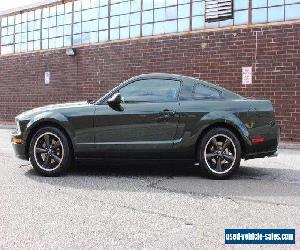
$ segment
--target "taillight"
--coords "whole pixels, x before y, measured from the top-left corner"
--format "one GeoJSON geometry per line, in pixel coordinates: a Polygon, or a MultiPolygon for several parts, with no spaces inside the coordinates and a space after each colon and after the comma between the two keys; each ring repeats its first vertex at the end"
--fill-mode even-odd
{"type": "Polygon", "coordinates": [[[266,140],[262,137],[257,137],[259,138],[252,138],[252,143],[255,144],[261,143],[265,141],[266,140]]]}

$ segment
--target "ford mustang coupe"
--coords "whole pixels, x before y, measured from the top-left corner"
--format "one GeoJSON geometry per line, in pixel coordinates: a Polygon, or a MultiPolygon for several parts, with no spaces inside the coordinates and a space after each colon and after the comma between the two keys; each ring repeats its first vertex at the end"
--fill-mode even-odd
{"type": "Polygon", "coordinates": [[[276,123],[271,102],[267,100],[258,100],[248,99],[223,88],[207,82],[189,77],[170,74],[154,73],[137,76],[127,80],[96,101],[52,105],[27,111],[16,117],[17,130],[12,134],[12,144],[16,154],[19,158],[29,160],[36,171],[45,176],[55,176],[66,172],[70,167],[74,159],[96,158],[105,159],[118,159],[122,161],[129,159],[156,159],[191,160],[196,165],[203,168],[211,178],[221,179],[228,177],[238,169],[241,159],[249,159],[276,155],[279,138],[279,129],[276,123]]]}

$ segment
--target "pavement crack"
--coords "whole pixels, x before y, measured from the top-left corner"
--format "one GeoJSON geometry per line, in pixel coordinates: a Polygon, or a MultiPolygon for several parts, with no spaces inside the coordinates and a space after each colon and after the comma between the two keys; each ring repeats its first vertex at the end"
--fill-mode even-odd
{"type": "Polygon", "coordinates": [[[269,201],[257,200],[245,198],[234,197],[236,198],[228,197],[221,197],[227,199],[231,199],[231,200],[236,202],[239,201],[243,201],[255,203],[260,204],[264,204],[278,206],[288,207],[292,207],[299,208],[300,206],[300,204],[292,204],[276,202],[269,201]]]}
{"type": "Polygon", "coordinates": [[[187,222],[185,218],[170,215],[161,212],[137,208],[125,205],[113,203],[109,203],[99,200],[91,198],[90,199],[101,203],[106,205],[115,206],[121,208],[130,210],[136,212],[147,214],[155,215],[169,219],[175,220],[185,224],[186,225],[194,225],[192,222],[188,221],[187,222]]]}
{"type": "Polygon", "coordinates": [[[165,213],[149,210],[143,209],[139,209],[132,207],[124,205],[112,204],[108,203],[109,205],[113,205],[124,208],[129,209],[133,211],[134,211],[142,213],[154,215],[158,215],[158,216],[170,219],[179,221],[185,224],[186,225],[195,225],[192,222],[188,221],[187,222],[184,218],[175,216],[169,215],[165,213]]]}
{"type": "MultiPolygon", "coordinates": [[[[126,209],[137,212],[146,214],[155,215],[180,222],[186,225],[193,226],[195,224],[190,221],[187,221],[185,218],[171,215],[161,212],[144,209],[140,208],[136,208],[131,206],[120,204],[107,202],[93,198],[84,196],[85,199],[88,199],[95,202],[98,202],[104,205],[113,206],[120,208],[126,209]]],[[[81,199],[81,196],[76,195],[76,197],[80,197],[81,199]]]]}
{"type": "Polygon", "coordinates": [[[32,165],[28,163],[29,164],[21,164],[20,163],[19,168],[26,167],[28,167],[32,165]]]}
{"type": "Polygon", "coordinates": [[[283,206],[299,208],[300,204],[291,204],[276,202],[269,201],[257,200],[239,197],[234,197],[215,195],[211,195],[207,193],[201,193],[189,191],[180,191],[172,189],[157,186],[157,184],[163,181],[164,180],[160,180],[160,181],[150,186],[150,187],[155,189],[157,190],[164,191],[177,194],[183,194],[190,195],[197,198],[210,198],[223,199],[228,200],[237,204],[238,206],[243,201],[261,204],[265,204],[279,206],[283,206]]]}

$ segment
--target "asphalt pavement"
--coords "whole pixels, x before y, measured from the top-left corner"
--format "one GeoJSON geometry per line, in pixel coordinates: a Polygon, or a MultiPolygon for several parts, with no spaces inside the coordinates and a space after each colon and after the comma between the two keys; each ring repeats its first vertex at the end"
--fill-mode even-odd
{"type": "MultiPolygon", "coordinates": [[[[279,149],[279,157],[243,161],[237,174],[228,180],[209,180],[198,168],[184,164],[174,164],[154,162],[135,164],[117,163],[111,164],[83,164],[74,168],[67,176],[52,178],[38,176],[29,163],[15,158],[10,143],[10,130],[0,128],[0,249],[7,249],[158,249],[211,249],[230,248],[234,247],[224,244],[224,228],[296,228],[296,244],[288,247],[296,249],[300,247],[299,235],[300,223],[300,150],[279,149]]],[[[282,249],[283,246],[234,246],[239,249],[254,248],[282,249]]]]}

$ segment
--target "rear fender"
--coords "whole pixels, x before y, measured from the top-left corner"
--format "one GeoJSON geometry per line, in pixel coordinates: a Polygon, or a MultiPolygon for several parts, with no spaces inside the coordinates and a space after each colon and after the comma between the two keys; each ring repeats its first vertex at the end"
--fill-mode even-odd
{"type": "Polygon", "coordinates": [[[216,126],[217,126],[219,123],[221,127],[224,123],[230,127],[233,127],[239,134],[242,138],[243,142],[246,147],[251,145],[251,142],[249,138],[249,132],[247,128],[241,120],[235,115],[231,113],[219,111],[215,111],[207,114],[203,116],[200,122],[201,126],[198,127],[202,128],[197,132],[198,138],[202,134],[204,130],[208,129],[209,127],[216,126]]]}

